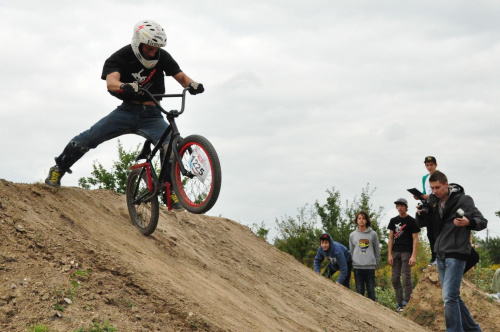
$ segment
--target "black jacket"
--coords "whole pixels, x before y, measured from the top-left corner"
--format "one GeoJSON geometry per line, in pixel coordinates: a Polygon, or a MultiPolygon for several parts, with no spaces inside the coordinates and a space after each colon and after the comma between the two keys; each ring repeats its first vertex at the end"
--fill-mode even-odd
{"type": "Polygon", "coordinates": [[[433,223],[436,241],[434,246],[434,250],[437,258],[443,259],[448,258],[454,258],[466,260],[471,251],[471,245],[470,240],[471,230],[478,231],[485,229],[487,226],[487,221],[475,206],[472,198],[464,193],[464,189],[459,184],[449,184],[449,197],[445,204],[442,215],[440,217],[439,208],[439,199],[432,193],[429,198],[430,209],[427,218],[423,218],[417,214],[417,221],[420,225],[424,225],[428,223],[433,223]],[[454,225],[453,221],[457,217],[456,210],[461,209],[465,212],[465,216],[470,221],[470,225],[466,227],[459,227],[454,225]]]}

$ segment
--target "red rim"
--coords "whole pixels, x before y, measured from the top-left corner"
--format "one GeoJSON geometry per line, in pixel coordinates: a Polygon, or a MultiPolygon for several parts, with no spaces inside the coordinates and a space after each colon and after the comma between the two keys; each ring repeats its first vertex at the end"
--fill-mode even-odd
{"type": "Polygon", "coordinates": [[[204,205],[209,199],[212,193],[213,187],[213,168],[212,161],[210,157],[205,148],[201,145],[194,142],[189,142],[181,148],[180,152],[181,160],[184,152],[189,146],[196,145],[202,149],[206,156],[209,161],[211,174],[212,174],[212,180],[210,183],[210,189],[208,193],[206,198],[199,204],[194,203],[188,196],[185,191],[183,186],[181,185],[182,183],[180,168],[178,163],[175,163],[175,176],[177,184],[179,184],[179,188],[180,194],[184,200],[187,204],[193,207],[200,207],[204,205]]]}

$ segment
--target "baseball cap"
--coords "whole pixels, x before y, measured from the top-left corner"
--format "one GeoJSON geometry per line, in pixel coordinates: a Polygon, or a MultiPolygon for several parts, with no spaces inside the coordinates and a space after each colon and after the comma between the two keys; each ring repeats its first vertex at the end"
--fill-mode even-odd
{"type": "Polygon", "coordinates": [[[424,163],[429,162],[435,162],[433,163],[437,164],[436,158],[432,156],[428,156],[426,157],[425,158],[424,163]]]}
{"type": "Polygon", "coordinates": [[[397,199],[394,203],[395,204],[403,204],[407,206],[408,206],[408,204],[407,200],[403,198],[401,198],[397,199]]]}
{"type": "Polygon", "coordinates": [[[326,234],[322,234],[320,237],[320,242],[321,240],[325,240],[329,241],[330,240],[328,235],[326,234]]]}

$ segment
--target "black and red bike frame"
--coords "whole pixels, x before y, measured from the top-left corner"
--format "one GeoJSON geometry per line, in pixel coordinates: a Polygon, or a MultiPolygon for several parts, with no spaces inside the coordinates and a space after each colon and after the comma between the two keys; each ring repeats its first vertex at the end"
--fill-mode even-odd
{"type": "Polygon", "coordinates": [[[181,137],[174,119],[184,112],[185,106],[186,93],[189,89],[189,87],[183,89],[182,94],[152,94],[146,89],[139,88],[139,91],[144,93],[149,96],[162,113],[166,115],[167,121],[169,125],[151,152],[150,146],[151,142],[146,141],[140,153],[135,160],[146,159],[144,163],[137,164],[130,167],[131,170],[138,169],[142,169],[139,179],[141,178],[144,172],[146,172],[148,191],[150,192],[145,195],[136,196],[139,188],[138,184],[134,190],[133,197],[138,197],[133,203],[149,199],[153,196],[156,196],[166,192],[164,200],[169,210],[172,210],[170,195],[170,184],[167,180],[167,176],[173,166],[175,160],[177,160],[181,173],[185,176],[192,178],[195,176],[192,172],[185,169],[178,151],[172,147],[176,147],[182,138],[181,137]],[[165,111],[155,97],[170,98],[182,98],[181,107],[180,111],[175,110],[165,111]],[[162,155],[160,174],[156,174],[154,167],[152,167],[152,159],[160,149],[164,149],[163,146],[165,141],[170,134],[171,136],[167,146],[166,153],[162,155]],[[173,153],[175,159],[171,161],[169,157],[173,153]]]}

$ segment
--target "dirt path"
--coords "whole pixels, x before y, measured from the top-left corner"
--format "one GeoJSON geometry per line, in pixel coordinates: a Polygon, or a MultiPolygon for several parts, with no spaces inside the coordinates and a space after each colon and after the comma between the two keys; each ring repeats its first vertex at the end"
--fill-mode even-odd
{"type": "Polygon", "coordinates": [[[130,223],[124,197],[109,191],[101,190],[90,191],[77,188],[63,187],[57,190],[38,184],[16,184],[0,179],[0,331],[26,331],[26,327],[33,324],[44,324],[56,331],[71,331],[107,321],[119,331],[371,331],[427,331],[423,327],[320,276],[254,235],[247,227],[227,219],[161,210],[158,229],[151,237],[144,237],[130,223]],[[64,298],[71,300],[71,304],[65,303],[64,298]]]}

